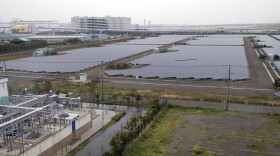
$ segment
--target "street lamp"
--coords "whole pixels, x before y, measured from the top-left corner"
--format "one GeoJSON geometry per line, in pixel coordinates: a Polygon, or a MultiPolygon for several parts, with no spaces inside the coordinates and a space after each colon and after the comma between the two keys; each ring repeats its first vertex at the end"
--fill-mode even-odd
{"type": "Polygon", "coordinates": [[[101,100],[104,101],[104,97],[103,88],[103,61],[101,61],[101,100]]]}
{"type": "Polygon", "coordinates": [[[229,91],[230,87],[229,89],[230,85],[230,78],[231,74],[230,76],[231,72],[230,74],[231,69],[231,65],[227,66],[229,67],[228,70],[228,74],[227,87],[227,92],[226,103],[226,107],[225,111],[228,111],[229,102],[228,104],[229,98],[229,91]]]}

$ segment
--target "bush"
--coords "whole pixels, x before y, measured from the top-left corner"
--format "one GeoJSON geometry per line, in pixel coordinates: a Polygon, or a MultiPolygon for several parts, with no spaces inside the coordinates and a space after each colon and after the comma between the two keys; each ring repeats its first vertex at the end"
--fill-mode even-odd
{"type": "Polygon", "coordinates": [[[150,110],[144,117],[140,116],[136,116],[130,119],[130,120],[127,125],[128,126],[125,126],[124,130],[119,132],[114,136],[110,142],[110,146],[112,147],[111,151],[106,152],[104,155],[105,156],[110,156],[112,155],[117,156],[121,156],[126,146],[134,139],[138,137],[141,132],[147,125],[160,111],[162,107],[160,106],[159,99],[156,98],[152,100],[151,103],[154,106],[150,108],[150,110]]]}
{"type": "Polygon", "coordinates": [[[263,60],[267,58],[267,56],[263,54],[260,54],[259,59],[262,59],[263,60]]]}

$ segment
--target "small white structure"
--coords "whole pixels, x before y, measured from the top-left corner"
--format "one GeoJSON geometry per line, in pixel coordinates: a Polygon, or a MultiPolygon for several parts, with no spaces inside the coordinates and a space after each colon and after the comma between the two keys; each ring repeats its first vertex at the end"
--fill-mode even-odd
{"type": "Polygon", "coordinates": [[[40,57],[44,56],[44,51],[42,50],[37,50],[33,53],[33,57],[40,57]]]}
{"type": "Polygon", "coordinates": [[[8,79],[6,78],[2,79],[0,79],[0,98],[3,97],[8,97],[8,86],[7,85],[8,79]]]}
{"type": "Polygon", "coordinates": [[[153,51],[153,53],[159,53],[160,51],[160,49],[158,48],[154,48],[153,51]]]}
{"type": "Polygon", "coordinates": [[[85,73],[81,73],[79,74],[80,78],[81,83],[82,82],[86,82],[87,80],[87,74],[85,73]]]}

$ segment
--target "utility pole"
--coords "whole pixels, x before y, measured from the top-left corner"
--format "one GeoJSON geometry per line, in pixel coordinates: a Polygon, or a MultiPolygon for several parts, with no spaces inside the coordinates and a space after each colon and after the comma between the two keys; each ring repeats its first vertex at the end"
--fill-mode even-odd
{"type": "Polygon", "coordinates": [[[4,67],[5,73],[5,77],[7,77],[6,65],[5,61],[6,63],[6,60],[4,60],[4,67]]]}
{"type": "Polygon", "coordinates": [[[103,61],[101,61],[101,100],[104,101],[103,87],[103,61]]]}
{"type": "Polygon", "coordinates": [[[224,110],[228,111],[228,107],[229,103],[228,104],[229,96],[229,91],[230,83],[231,69],[231,65],[227,66],[230,67],[228,69],[228,73],[227,86],[227,91],[226,104],[226,109],[224,110]]]}

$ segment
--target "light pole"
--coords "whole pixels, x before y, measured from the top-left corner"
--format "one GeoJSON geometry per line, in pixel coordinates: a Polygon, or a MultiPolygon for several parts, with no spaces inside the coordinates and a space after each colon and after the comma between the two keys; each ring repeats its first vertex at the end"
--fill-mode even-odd
{"type": "Polygon", "coordinates": [[[7,77],[6,64],[6,60],[4,60],[4,67],[5,73],[5,77],[7,77]]]}
{"type": "Polygon", "coordinates": [[[231,72],[230,74],[231,69],[231,65],[227,66],[230,67],[228,69],[228,73],[227,86],[227,92],[226,103],[226,107],[225,111],[228,111],[229,102],[228,104],[229,96],[229,92],[230,82],[230,78],[231,74],[230,76],[231,72]]]}
{"type": "Polygon", "coordinates": [[[104,101],[104,97],[103,88],[103,61],[101,61],[101,100],[104,101]]]}

